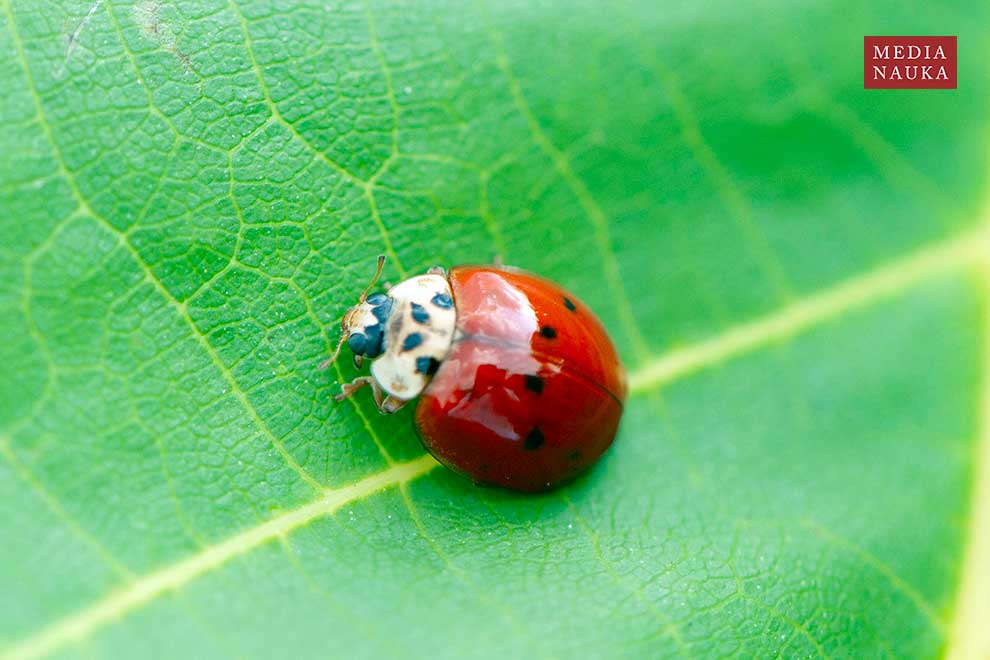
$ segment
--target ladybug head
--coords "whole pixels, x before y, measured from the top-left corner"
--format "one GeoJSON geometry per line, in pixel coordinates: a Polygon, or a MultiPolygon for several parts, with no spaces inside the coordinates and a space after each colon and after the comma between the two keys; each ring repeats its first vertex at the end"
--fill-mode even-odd
{"type": "Polygon", "coordinates": [[[349,310],[342,322],[342,337],[346,338],[346,343],[356,357],[376,358],[384,351],[384,333],[385,325],[392,307],[392,298],[383,293],[376,293],[363,300],[349,310]]]}
{"type": "Polygon", "coordinates": [[[368,294],[380,277],[384,265],[385,255],[378,257],[377,270],[371,282],[361,295],[357,304],[349,309],[344,315],[341,322],[341,337],[332,356],[319,366],[323,370],[335,361],[345,342],[353,353],[355,366],[360,368],[364,358],[376,358],[384,351],[385,325],[392,308],[393,299],[385,293],[368,294]]]}

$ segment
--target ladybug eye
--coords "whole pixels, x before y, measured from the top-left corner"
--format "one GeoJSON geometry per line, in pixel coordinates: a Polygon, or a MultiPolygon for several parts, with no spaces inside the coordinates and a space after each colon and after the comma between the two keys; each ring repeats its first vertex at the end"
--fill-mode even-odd
{"type": "Polygon", "coordinates": [[[361,333],[355,333],[349,335],[347,342],[349,347],[353,353],[359,355],[363,354],[367,343],[367,337],[361,333]]]}

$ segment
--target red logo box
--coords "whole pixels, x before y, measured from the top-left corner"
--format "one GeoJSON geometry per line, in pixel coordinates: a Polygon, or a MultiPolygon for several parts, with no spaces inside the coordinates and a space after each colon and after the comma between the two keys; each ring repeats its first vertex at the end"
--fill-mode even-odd
{"type": "Polygon", "coordinates": [[[957,89],[957,36],[864,36],[864,89],[957,89]]]}

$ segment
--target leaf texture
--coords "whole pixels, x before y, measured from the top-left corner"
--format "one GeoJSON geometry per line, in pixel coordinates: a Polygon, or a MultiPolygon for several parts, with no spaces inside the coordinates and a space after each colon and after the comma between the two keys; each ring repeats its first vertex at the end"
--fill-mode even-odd
{"type": "Polygon", "coordinates": [[[987,208],[988,8],[980,3],[694,3],[220,2],[0,0],[0,334],[0,357],[9,374],[0,383],[0,651],[2,657],[885,657],[980,656],[990,529],[990,445],[985,435],[987,208]],[[407,413],[381,418],[365,396],[337,406],[330,397],[352,368],[315,369],[336,340],[336,326],[382,254],[392,282],[438,263],[487,262],[494,256],[564,283],[601,315],[626,360],[633,388],[616,446],[590,474],[558,492],[533,497],[477,488],[424,457],[407,413]],[[948,92],[862,90],[862,35],[958,34],[960,89],[948,92]]]}

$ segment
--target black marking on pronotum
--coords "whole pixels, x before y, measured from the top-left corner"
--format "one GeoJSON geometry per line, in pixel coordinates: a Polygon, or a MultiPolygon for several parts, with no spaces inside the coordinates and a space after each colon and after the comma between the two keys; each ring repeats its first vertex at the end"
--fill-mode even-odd
{"type": "Polygon", "coordinates": [[[544,381],[537,375],[528,374],[524,376],[526,389],[534,392],[537,394],[543,393],[544,381]]]}
{"type": "Polygon", "coordinates": [[[549,339],[553,339],[557,337],[557,332],[554,327],[548,326],[543,326],[540,330],[540,334],[544,337],[549,339]]]}
{"type": "Polygon", "coordinates": [[[372,306],[376,306],[381,304],[387,301],[388,297],[385,293],[375,293],[367,297],[366,302],[372,306]]]}
{"type": "Polygon", "coordinates": [[[422,356],[416,359],[416,371],[422,374],[429,376],[434,375],[440,366],[440,361],[433,357],[422,356]]]}
{"type": "Polygon", "coordinates": [[[388,327],[389,331],[392,335],[396,335],[400,333],[404,324],[404,320],[400,313],[391,317],[388,323],[388,327]]]}
{"type": "Polygon", "coordinates": [[[432,304],[443,309],[448,309],[453,307],[453,300],[449,294],[441,292],[436,294],[431,300],[432,304]]]}
{"type": "Polygon", "coordinates": [[[429,314],[425,308],[417,303],[413,302],[411,305],[411,315],[413,320],[423,325],[429,321],[429,314]]]}
{"type": "Polygon", "coordinates": [[[415,348],[422,343],[422,336],[418,333],[411,333],[403,340],[402,350],[407,351],[415,348]]]}
{"type": "Polygon", "coordinates": [[[377,302],[372,304],[372,313],[380,323],[385,323],[388,319],[392,307],[393,299],[382,294],[377,294],[383,297],[377,302]]]}
{"type": "Polygon", "coordinates": [[[366,336],[366,343],[364,349],[364,356],[372,358],[379,356],[383,351],[384,343],[384,332],[381,323],[364,327],[364,333],[366,336]]]}
{"type": "Polygon", "coordinates": [[[565,296],[563,299],[564,304],[567,309],[573,312],[576,311],[576,307],[574,303],[569,298],[565,296]]]}
{"type": "Polygon", "coordinates": [[[524,440],[524,449],[529,450],[535,450],[540,448],[544,443],[545,438],[537,426],[533,428],[524,440]]]}

